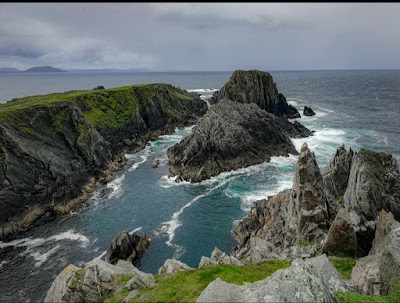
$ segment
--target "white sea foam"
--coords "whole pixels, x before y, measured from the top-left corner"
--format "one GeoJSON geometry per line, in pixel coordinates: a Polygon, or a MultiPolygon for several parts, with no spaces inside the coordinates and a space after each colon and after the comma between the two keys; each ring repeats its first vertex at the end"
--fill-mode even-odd
{"type": "Polygon", "coordinates": [[[30,253],[31,256],[37,261],[34,266],[37,267],[41,266],[42,264],[48,260],[49,256],[50,256],[56,252],[60,247],[60,245],[58,245],[53,248],[45,253],[41,253],[37,251],[30,253]]]}
{"type": "Polygon", "coordinates": [[[25,247],[32,248],[40,246],[45,244],[49,242],[56,241],[68,240],[77,241],[84,243],[89,243],[89,239],[85,236],[81,234],[74,232],[74,230],[69,230],[59,234],[51,236],[47,238],[27,238],[19,239],[8,242],[0,242],[0,248],[11,247],[25,247]]]}
{"type": "Polygon", "coordinates": [[[3,266],[4,265],[8,263],[9,262],[5,261],[1,261],[0,264],[0,270],[3,266]]]}
{"type": "Polygon", "coordinates": [[[83,246],[87,246],[89,243],[89,239],[85,236],[81,234],[77,233],[72,230],[68,230],[59,234],[53,235],[47,238],[27,238],[19,239],[8,242],[0,242],[0,248],[11,247],[26,247],[25,251],[20,253],[21,256],[29,254],[31,256],[36,260],[35,267],[39,267],[48,259],[50,255],[54,254],[61,246],[57,245],[45,253],[42,253],[40,248],[45,245],[55,242],[64,241],[62,240],[78,241],[83,246]]]}
{"type": "Polygon", "coordinates": [[[131,235],[137,232],[142,230],[143,227],[141,226],[139,227],[138,227],[129,232],[130,235],[131,233],[131,235]]]}
{"type": "Polygon", "coordinates": [[[111,188],[113,191],[109,194],[108,198],[119,197],[123,194],[122,185],[125,178],[126,172],[120,176],[109,182],[106,186],[107,188],[111,188]]]}
{"type": "Polygon", "coordinates": [[[300,151],[301,147],[304,142],[307,142],[309,148],[313,151],[324,145],[326,148],[328,145],[333,143],[335,146],[343,144],[345,140],[345,136],[346,132],[342,130],[328,128],[324,128],[324,129],[316,131],[313,136],[305,137],[307,138],[292,139],[293,143],[298,151],[300,151]]]}
{"type": "Polygon", "coordinates": [[[220,90],[218,89],[189,89],[186,91],[192,92],[205,93],[210,92],[214,92],[220,90]]]}
{"type": "Polygon", "coordinates": [[[155,233],[158,234],[163,233],[168,235],[168,239],[165,243],[169,246],[175,248],[174,258],[178,258],[182,253],[182,247],[178,245],[172,243],[175,236],[175,231],[183,224],[179,220],[180,215],[184,212],[185,209],[191,207],[194,203],[207,196],[208,196],[217,189],[223,186],[234,178],[228,178],[219,182],[219,184],[209,189],[203,194],[197,196],[191,200],[172,215],[171,220],[166,222],[162,222],[159,231],[155,233]]]}
{"type": "Polygon", "coordinates": [[[99,260],[105,256],[107,251],[106,250],[102,252],[99,256],[94,259],[99,260]]]}

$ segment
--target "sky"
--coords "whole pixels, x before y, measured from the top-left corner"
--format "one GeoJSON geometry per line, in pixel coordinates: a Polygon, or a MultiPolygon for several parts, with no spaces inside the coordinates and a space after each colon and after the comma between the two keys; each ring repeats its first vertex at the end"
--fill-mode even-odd
{"type": "Polygon", "coordinates": [[[129,69],[143,69],[151,71],[230,71],[238,69],[285,70],[376,69],[400,69],[400,3],[108,3],[0,3],[0,67],[10,67],[24,69],[34,66],[49,65],[64,69],[95,69],[106,68],[129,69]]]}

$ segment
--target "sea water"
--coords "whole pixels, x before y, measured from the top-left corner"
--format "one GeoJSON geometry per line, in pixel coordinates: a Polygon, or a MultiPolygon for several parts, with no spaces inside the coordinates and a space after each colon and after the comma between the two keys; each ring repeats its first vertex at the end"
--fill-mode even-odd
{"type": "MultiPolygon", "coordinates": [[[[254,201],[273,195],[292,186],[297,156],[273,157],[269,163],[264,163],[225,173],[199,183],[178,182],[168,176],[166,150],[190,133],[192,128],[188,127],[149,143],[143,150],[135,154],[127,154],[128,163],[125,168],[115,174],[112,181],[96,189],[89,204],[69,214],[33,228],[18,239],[8,242],[0,242],[0,302],[31,302],[42,301],[52,281],[63,268],[71,263],[81,267],[94,258],[102,258],[112,239],[122,230],[150,236],[151,241],[138,266],[143,271],[155,274],[167,258],[175,258],[193,267],[197,267],[202,256],[209,256],[215,246],[228,253],[237,243],[231,230],[246,214],[254,201]],[[158,168],[151,168],[157,158],[160,162],[158,168]]],[[[364,147],[376,150],[388,150],[400,161],[400,71],[308,71],[304,72],[271,72],[280,90],[301,114],[305,105],[310,106],[317,114],[311,117],[303,116],[297,120],[315,132],[313,137],[292,140],[298,151],[305,141],[314,153],[321,168],[328,164],[338,147],[343,144],[355,150],[364,147]]],[[[165,82],[200,93],[205,101],[230,78],[231,73],[203,73],[156,73],[58,74],[53,78],[46,75],[10,75],[0,74],[1,80],[7,79],[5,88],[1,87],[0,96],[7,96],[2,101],[19,96],[77,89],[89,89],[100,84],[107,87],[150,82],[165,82]]]]}

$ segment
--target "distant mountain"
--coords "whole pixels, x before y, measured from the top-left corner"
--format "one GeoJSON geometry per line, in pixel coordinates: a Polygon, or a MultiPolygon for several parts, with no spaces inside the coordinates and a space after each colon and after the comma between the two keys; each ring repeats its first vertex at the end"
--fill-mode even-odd
{"type": "Polygon", "coordinates": [[[26,70],[23,72],[63,72],[63,70],[50,66],[36,66],[38,67],[33,67],[26,70]]]}
{"type": "Polygon", "coordinates": [[[5,73],[16,72],[20,72],[20,70],[15,68],[0,68],[0,73],[5,73]]]}

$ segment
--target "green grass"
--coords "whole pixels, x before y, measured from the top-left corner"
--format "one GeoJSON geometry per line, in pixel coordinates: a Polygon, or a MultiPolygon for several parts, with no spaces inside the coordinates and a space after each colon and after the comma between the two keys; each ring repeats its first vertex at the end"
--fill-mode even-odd
{"type": "Polygon", "coordinates": [[[118,277],[118,282],[127,282],[131,279],[132,279],[133,276],[131,275],[122,275],[118,277]]]}
{"type": "Polygon", "coordinates": [[[355,265],[357,261],[356,259],[349,257],[344,258],[338,259],[334,258],[330,258],[329,260],[334,266],[338,271],[344,279],[348,280],[351,278],[351,274],[352,270],[355,265]]]}
{"type": "Polygon", "coordinates": [[[365,295],[355,292],[339,292],[335,293],[335,294],[341,303],[352,303],[373,302],[396,303],[400,302],[400,280],[397,280],[394,285],[394,289],[390,294],[386,296],[374,295],[365,295]]]}
{"type": "Polygon", "coordinates": [[[290,266],[291,262],[283,260],[273,260],[254,265],[252,264],[247,264],[241,267],[230,265],[218,265],[205,267],[192,271],[186,271],[178,272],[170,276],[156,276],[157,285],[153,287],[143,289],[129,302],[195,302],[202,291],[206,288],[209,283],[213,281],[218,277],[222,280],[231,283],[241,285],[245,282],[250,283],[264,279],[269,276],[278,269],[286,268],[290,266]]]}
{"type": "Polygon", "coordinates": [[[304,246],[314,246],[315,244],[315,242],[313,241],[309,241],[305,239],[301,239],[303,240],[299,240],[298,243],[299,245],[304,246]]]}

